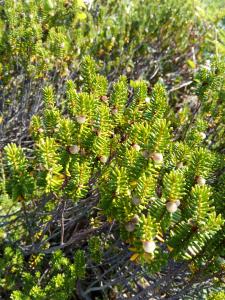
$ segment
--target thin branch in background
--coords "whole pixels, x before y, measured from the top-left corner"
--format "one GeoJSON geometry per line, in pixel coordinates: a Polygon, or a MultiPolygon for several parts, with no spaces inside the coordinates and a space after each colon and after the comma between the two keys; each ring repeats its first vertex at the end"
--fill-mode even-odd
{"type": "Polygon", "coordinates": [[[25,199],[22,199],[21,202],[22,207],[23,211],[26,224],[27,229],[29,233],[29,237],[31,242],[32,242],[33,238],[31,227],[32,229],[32,227],[29,221],[28,214],[26,208],[25,201],[24,203],[25,199]]]}
{"type": "Polygon", "coordinates": [[[65,205],[65,201],[63,201],[63,204],[61,216],[61,238],[60,245],[63,245],[64,243],[64,215],[65,205]]]}
{"type": "Polygon", "coordinates": [[[194,82],[191,80],[186,82],[185,82],[172,88],[167,92],[170,93],[171,93],[175,91],[179,90],[188,86],[192,84],[194,82]]]}
{"type": "Polygon", "coordinates": [[[191,48],[192,53],[192,57],[194,65],[194,75],[197,71],[197,66],[196,53],[195,48],[193,45],[191,48]]]}

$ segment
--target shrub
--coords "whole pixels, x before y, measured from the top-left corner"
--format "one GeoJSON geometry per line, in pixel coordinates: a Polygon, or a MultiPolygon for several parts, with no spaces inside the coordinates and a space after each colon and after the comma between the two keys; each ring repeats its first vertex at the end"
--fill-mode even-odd
{"type": "Polygon", "coordinates": [[[2,102],[0,106],[2,113],[1,133],[4,138],[4,143],[20,139],[24,141],[27,136],[26,129],[32,115],[42,108],[42,99],[40,91],[47,85],[54,83],[57,95],[61,97],[64,92],[64,82],[69,79],[77,78],[79,65],[82,55],[89,54],[98,59],[101,66],[101,73],[107,76],[110,82],[118,78],[121,73],[133,79],[146,79],[154,84],[161,76],[170,89],[176,85],[174,93],[179,95],[179,86],[187,87],[190,83],[193,74],[205,53],[206,45],[208,50],[208,41],[214,41],[214,20],[208,20],[204,14],[200,14],[202,4],[191,1],[172,0],[160,1],[135,0],[131,1],[95,1],[91,6],[87,6],[82,0],[58,1],[41,0],[43,1],[6,0],[0,9],[0,64],[1,92],[2,102]]]}
{"type": "MultiPolygon", "coordinates": [[[[162,81],[156,82],[149,96],[147,83],[142,80],[128,82],[126,77],[122,76],[114,83],[112,91],[108,89],[107,78],[98,74],[94,61],[88,55],[83,61],[81,69],[82,85],[70,80],[66,82],[66,96],[57,101],[53,87],[49,86],[44,89],[44,112],[33,116],[30,127],[30,133],[33,139],[32,147],[24,149],[12,143],[4,148],[2,160],[2,195],[2,200],[4,227],[5,231],[3,265],[1,279],[4,292],[8,295],[12,292],[12,299],[24,299],[21,297],[38,297],[43,300],[49,292],[53,299],[66,299],[65,293],[69,288],[68,300],[73,291],[77,281],[76,293],[84,296],[93,291],[108,289],[114,284],[120,290],[127,288],[122,275],[132,271],[136,266],[140,266],[135,276],[128,277],[128,283],[150,275],[158,281],[142,290],[140,296],[157,295],[157,289],[168,295],[182,295],[190,292],[190,288],[195,284],[203,285],[207,282],[221,279],[224,272],[224,166],[223,141],[218,140],[211,148],[211,139],[217,139],[217,132],[224,132],[224,123],[215,122],[221,115],[222,106],[218,106],[224,94],[224,64],[216,60],[210,71],[203,70],[196,76],[198,101],[193,104],[194,113],[184,105],[183,110],[176,112],[170,107],[166,90],[162,81]],[[32,257],[41,262],[41,275],[24,284],[19,274],[30,274],[32,257]],[[12,246],[16,249],[17,275],[7,281],[8,275],[7,260],[11,261],[12,246]],[[106,281],[106,285],[94,287],[91,278],[97,273],[99,263],[103,269],[99,280],[112,277],[113,281],[106,281]],[[60,259],[56,264],[56,269],[46,266],[45,260],[55,261],[59,254],[60,259]],[[116,270],[112,268],[120,263],[121,277],[119,282],[115,280],[116,270]],[[181,279],[174,288],[173,282],[179,274],[181,279]],[[158,272],[166,272],[165,276],[159,280],[158,272]],[[10,203],[4,208],[4,200],[7,196],[10,203]],[[75,259],[73,264],[74,249],[76,249],[75,259]],[[78,280],[76,270],[82,278],[78,280]],[[56,250],[65,251],[66,258],[61,252],[56,250]],[[131,260],[127,266],[127,257],[131,260]],[[38,279],[44,275],[42,282],[38,279]],[[85,265],[89,273],[84,270],[85,265]],[[114,261],[109,257],[115,257],[114,261]]],[[[10,265],[11,273],[14,266],[13,260],[10,265]]]]}

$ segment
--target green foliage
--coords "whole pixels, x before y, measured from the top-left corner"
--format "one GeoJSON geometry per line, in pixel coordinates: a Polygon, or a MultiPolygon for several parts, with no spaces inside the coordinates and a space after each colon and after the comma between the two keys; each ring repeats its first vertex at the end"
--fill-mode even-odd
{"type": "Polygon", "coordinates": [[[194,10],[192,1],[187,1],[184,6],[182,1],[175,0],[151,2],[136,0],[131,3],[127,1],[95,1],[90,10],[83,0],[58,1],[30,1],[25,2],[21,0],[15,3],[11,0],[7,0],[1,8],[1,26],[3,33],[0,37],[0,41],[2,61],[7,64],[2,64],[3,72],[9,72],[15,68],[25,68],[30,73],[41,77],[47,71],[59,67],[66,74],[72,61],[82,54],[91,52],[92,55],[100,57],[109,62],[108,67],[113,69],[121,65],[125,66],[128,62],[130,69],[134,68],[136,57],[151,55],[156,44],[159,52],[165,52],[165,58],[161,61],[164,65],[166,58],[188,51],[189,45],[197,41],[197,36],[203,32],[203,25],[194,10]],[[190,34],[196,30],[196,37],[190,34]],[[180,45],[174,49],[172,45],[180,45]],[[166,49],[170,49],[167,55],[166,49]]]}
{"type": "MultiPolygon", "coordinates": [[[[117,1],[113,0],[107,1],[98,0],[88,5],[82,0],[29,1],[19,0],[15,3],[11,0],[6,0],[0,7],[0,77],[2,85],[3,109],[1,116],[5,134],[14,130],[15,115],[12,108],[14,105],[22,114],[21,126],[39,109],[40,101],[40,92],[43,87],[54,82],[56,91],[61,91],[63,80],[76,77],[82,55],[91,55],[99,60],[101,72],[108,76],[111,82],[123,74],[130,78],[146,79],[155,83],[162,76],[167,85],[178,84],[191,77],[198,66],[195,57],[201,62],[209,44],[215,41],[215,31],[213,25],[219,21],[208,18],[207,9],[200,1],[187,0],[184,4],[183,0],[156,1],[151,3],[147,0],[117,1]],[[14,121],[8,123],[9,119],[14,121]]],[[[80,82],[84,81],[83,90],[88,91],[90,82],[95,76],[90,74],[97,72],[91,67],[91,63],[80,73],[80,82]]],[[[93,92],[104,95],[107,88],[107,80],[98,74],[99,79],[92,85],[93,92]],[[102,86],[98,86],[100,80],[102,86]]],[[[147,114],[153,113],[151,109],[147,114]]]]}
{"type": "Polygon", "coordinates": [[[17,200],[21,199],[25,199],[31,196],[33,192],[35,180],[34,179],[30,174],[28,168],[28,161],[25,156],[21,147],[18,147],[14,144],[10,144],[6,147],[5,148],[5,152],[7,161],[8,169],[8,173],[11,178],[10,182],[6,185],[6,189],[10,190],[13,199],[17,200]]]}
{"type": "Polygon", "coordinates": [[[101,248],[102,244],[101,238],[97,236],[94,236],[90,238],[88,243],[91,259],[96,263],[100,263],[102,254],[101,248]]]}
{"type": "Polygon", "coordinates": [[[224,80],[225,65],[224,60],[218,58],[213,60],[209,68],[204,68],[201,70],[196,78],[197,88],[197,92],[199,96],[200,105],[200,114],[202,119],[207,122],[206,132],[208,136],[208,142],[212,149],[218,149],[220,150],[224,148],[224,142],[223,138],[224,134],[224,117],[225,107],[224,103],[225,87],[225,78],[224,80]]]}
{"type": "MultiPolygon", "coordinates": [[[[222,267],[217,260],[224,256],[223,244],[224,234],[224,207],[220,195],[224,196],[224,177],[221,172],[224,167],[224,154],[210,149],[204,139],[199,139],[199,132],[208,130],[205,123],[207,117],[206,106],[210,109],[210,116],[217,117],[217,110],[214,116],[215,101],[220,101],[224,76],[217,72],[210,75],[203,70],[199,72],[197,92],[202,105],[196,116],[197,126],[180,126],[180,130],[184,130],[184,135],[172,128],[170,120],[172,109],[168,104],[166,90],[161,82],[157,82],[148,96],[146,81],[132,81],[133,95],[129,97],[129,82],[125,76],[121,76],[110,91],[106,87],[106,79],[98,75],[93,58],[85,57],[81,65],[83,85],[78,88],[71,80],[66,83],[66,99],[56,104],[52,86],[45,88],[43,94],[45,105],[43,112],[33,117],[29,131],[33,137],[34,145],[30,152],[14,144],[7,145],[4,150],[3,161],[6,191],[23,211],[26,217],[24,222],[20,224],[21,232],[26,232],[29,221],[34,223],[34,233],[30,232],[22,237],[21,249],[31,254],[27,268],[23,252],[17,248],[15,254],[11,247],[6,247],[1,262],[2,276],[1,283],[13,299],[45,299],[46,295],[53,299],[70,299],[77,280],[86,279],[86,254],[96,264],[100,264],[103,258],[106,241],[102,240],[100,235],[91,235],[88,240],[88,247],[77,249],[73,257],[66,257],[61,250],[52,251],[57,240],[43,227],[46,222],[51,222],[51,214],[56,208],[61,212],[67,205],[78,206],[84,203],[88,206],[93,201],[100,212],[92,214],[91,210],[83,222],[89,236],[89,231],[101,228],[105,219],[118,225],[121,239],[128,244],[132,253],[131,258],[144,266],[150,273],[159,272],[171,259],[178,262],[187,261],[194,273],[198,270],[217,273],[222,267]],[[47,197],[51,200],[42,207],[43,216],[32,214],[38,202],[47,197]],[[6,266],[10,260],[11,275],[7,275],[6,266]],[[202,83],[205,75],[210,84],[210,88],[202,83]],[[37,254],[33,249],[39,244],[41,245],[37,254]],[[47,263],[48,251],[53,252],[47,263]],[[210,265],[206,266],[206,261],[210,261],[210,265]],[[28,246],[30,240],[33,246],[28,246]],[[28,219],[31,212],[32,219],[28,219]]],[[[61,242],[58,248],[63,247],[64,231],[61,224],[61,242]]],[[[79,219],[79,213],[71,216],[79,219]]],[[[70,212],[66,211],[66,217],[70,217],[70,212]]],[[[18,242],[17,236],[11,237],[18,242]]]]}
{"type": "Polygon", "coordinates": [[[210,294],[207,299],[210,300],[223,300],[225,296],[225,292],[221,291],[222,292],[218,292],[210,293],[210,294]]]}
{"type": "MultiPolygon", "coordinates": [[[[86,269],[91,261],[98,265],[104,260],[104,252],[109,244],[101,239],[100,232],[109,223],[115,224],[119,230],[119,239],[129,248],[131,260],[141,264],[150,273],[160,272],[171,261],[181,263],[185,261],[190,267],[192,273],[216,274],[225,268],[218,261],[224,258],[224,176],[223,171],[225,166],[223,149],[224,119],[224,64],[218,57],[209,69],[203,67],[195,77],[196,85],[195,90],[197,101],[194,113],[187,106],[183,105],[183,111],[176,112],[170,104],[166,88],[161,79],[155,83],[149,94],[148,82],[144,80],[131,81],[123,74],[112,86],[103,75],[99,75],[95,61],[89,56],[85,56],[80,66],[80,76],[75,83],[71,78],[65,84],[65,95],[57,95],[57,89],[51,85],[44,87],[43,92],[44,109],[32,117],[30,128],[33,144],[29,149],[11,143],[4,147],[1,171],[1,202],[12,199],[13,206],[6,215],[8,230],[5,246],[2,251],[1,270],[1,287],[7,296],[13,299],[52,299],[71,299],[75,289],[76,282],[84,281],[89,275],[86,269]],[[74,244],[76,250],[65,254],[60,250],[74,244]],[[75,240],[80,237],[80,246],[75,240]],[[12,245],[16,245],[14,254],[12,245]]],[[[44,7],[47,13],[53,14],[54,3],[48,2],[44,7]]],[[[65,54],[54,47],[56,55],[61,59],[65,54]]],[[[121,249],[112,246],[113,250],[119,255],[121,249]]],[[[7,211],[9,205],[5,204],[3,212],[7,211]]]]}
{"type": "MultiPolygon", "coordinates": [[[[13,262],[6,267],[10,268],[11,275],[4,278],[7,280],[2,280],[6,289],[14,290],[17,287],[13,281],[18,280],[22,282],[22,289],[13,291],[10,298],[14,300],[20,299],[37,299],[44,300],[47,296],[51,299],[70,299],[73,293],[75,286],[75,281],[83,275],[85,264],[84,260],[82,257],[81,253],[76,252],[74,257],[74,263],[70,262],[68,258],[66,258],[60,250],[56,251],[50,258],[50,259],[41,254],[37,255],[32,255],[29,260],[29,264],[27,267],[24,262],[19,259],[11,249],[12,252],[13,262]]],[[[5,252],[4,259],[9,259],[8,257],[10,249],[6,248],[5,252]]]]}
{"type": "Polygon", "coordinates": [[[225,215],[225,158],[224,153],[225,117],[224,9],[222,1],[195,0],[154,0],[111,0],[107,1],[59,0],[24,1],[4,0],[0,7],[0,258],[0,298],[17,300],[42,299],[105,298],[114,298],[113,283],[121,297],[133,297],[124,291],[126,285],[131,290],[138,282],[138,289],[146,288],[142,276],[150,273],[154,281],[151,298],[173,298],[173,293],[181,288],[185,290],[194,283],[207,284],[206,294],[209,299],[223,299],[225,215]],[[175,278],[174,273],[181,265],[186,268],[177,282],[177,287],[167,281],[175,278]],[[123,279],[117,284],[118,271],[123,279]],[[166,282],[160,286],[164,276],[166,282]],[[123,286],[124,277],[128,282],[123,286]]]}

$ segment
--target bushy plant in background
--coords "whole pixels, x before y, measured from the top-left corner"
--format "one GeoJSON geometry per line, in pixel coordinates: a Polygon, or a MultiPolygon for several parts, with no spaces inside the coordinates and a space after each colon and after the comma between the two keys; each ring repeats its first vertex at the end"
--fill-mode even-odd
{"type": "Polygon", "coordinates": [[[198,1],[182,1],[178,0],[160,1],[135,0],[131,1],[94,1],[91,5],[79,0],[62,1],[58,0],[26,1],[22,0],[16,1],[6,0],[0,8],[0,57],[1,95],[2,101],[0,105],[1,113],[1,123],[0,128],[4,143],[11,141],[17,141],[26,142],[27,136],[26,128],[32,115],[41,109],[43,103],[40,91],[50,83],[54,83],[58,98],[64,93],[64,82],[69,79],[77,78],[81,57],[85,54],[90,54],[100,61],[101,71],[111,82],[123,74],[133,79],[146,79],[154,84],[161,76],[170,90],[176,88],[181,86],[181,90],[190,84],[193,73],[202,59],[210,41],[214,40],[214,29],[213,24],[219,20],[209,20],[205,14],[200,14],[202,3],[198,1]]]}
{"type": "Polygon", "coordinates": [[[66,75],[71,64],[77,64],[81,54],[88,52],[98,58],[102,58],[104,63],[107,63],[107,73],[117,70],[117,75],[129,65],[128,75],[132,70],[139,59],[146,60],[148,68],[145,73],[153,70],[156,64],[152,59],[156,58],[159,63],[160,71],[173,72],[171,68],[176,66],[182,55],[187,58],[190,49],[198,40],[205,30],[204,24],[195,12],[197,3],[188,0],[185,4],[178,0],[149,2],[144,0],[126,1],[94,1],[90,8],[82,0],[58,1],[17,1],[7,0],[1,8],[1,59],[2,63],[1,68],[4,82],[14,74],[19,74],[20,70],[32,76],[44,77],[46,72],[57,68],[57,72],[66,75]],[[168,71],[163,67],[166,63],[168,71]],[[172,59],[173,65],[167,60],[172,59]]]}
{"type": "Polygon", "coordinates": [[[33,116],[29,129],[34,143],[26,149],[10,142],[2,152],[1,191],[2,207],[1,224],[4,229],[2,253],[1,284],[3,296],[15,299],[46,299],[47,294],[54,299],[72,299],[74,292],[80,297],[98,297],[97,290],[108,300],[117,291],[121,300],[124,294],[132,299],[152,297],[182,297],[195,294],[195,289],[205,289],[207,285],[223,287],[224,265],[224,171],[225,165],[223,144],[224,122],[222,118],[224,89],[224,64],[216,58],[209,70],[203,68],[196,77],[195,102],[190,110],[186,104],[178,111],[169,105],[167,91],[162,81],[158,81],[149,94],[147,82],[143,80],[130,81],[123,75],[109,88],[107,79],[98,73],[94,60],[87,55],[82,62],[79,82],[67,80],[65,95],[57,99],[53,85],[43,89],[44,111],[33,116]],[[141,284],[147,277],[149,284],[141,284]]]}

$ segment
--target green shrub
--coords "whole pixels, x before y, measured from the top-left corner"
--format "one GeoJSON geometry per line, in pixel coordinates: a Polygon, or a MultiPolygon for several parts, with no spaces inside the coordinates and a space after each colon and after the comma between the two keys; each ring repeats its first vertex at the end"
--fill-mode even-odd
{"type": "Polygon", "coordinates": [[[168,72],[172,71],[171,67],[179,66],[174,62],[170,64],[176,57],[188,55],[191,47],[197,42],[204,30],[202,21],[197,16],[192,1],[183,2],[179,0],[155,1],[136,0],[132,1],[95,1],[89,10],[82,0],[58,1],[17,1],[7,0],[1,8],[1,26],[3,30],[0,41],[1,49],[2,73],[4,81],[13,75],[17,75],[22,70],[33,76],[44,77],[46,72],[57,68],[57,72],[66,75],[72,63],[72,69],[79,62],[78,58],[85,53],[89,53],[104,60],[107,65],[107,74],[118,69],[117,73],[129,66],[128,74],[134,67],[138,59],[145,59],[148,64],[152,63],[147,72],[154,69],[154,60],[161,56],[159,60],[160,68],[168,72]]]}
{"type": "MultiPolygon", "coordinates": [[[[78,275],[76,267],[82,280],[88,282],[91,276],[84,269],[102,262],[108,250],[119,256],[125,251],[131,260],[142,266],[146,272],[154,275],[176,263],[188,269],[183,282],[188,285],[218,278],[224,273],[224,173],[225,161],[221,141],[210,146],[211,136],[216,139],[215,132],[224,132],[224,123],[214,122],[219,118],[224,107],[219,105],[224,93],[224,65],[217,61],[210,71],[202,70],[197,77],[197,101],[194,105],[195,113],[186,109],[176,112],[170,107],[165,87],[161,81],[156,82],[149,96],[146,82],[141,80],[128,82],[126,77],[122,76],[114,83],[112,91],[108,89],[107,79],[97,73],[94,61],[88,56],[83,61],[81,69],[82,85],[69,80],[66,85],[66,96],[57,101],[53,86],[44,88],[44,111],[32,117],[30,132],[33,138],[33,147],[23,149],[12,142],[3,149],[2,193],[10,196],[12,206],[9,211],[2,202],[3,210],[6,215],[6,230],[5,244],[12,245],[17,248],[15,259],[11,259],[12,248],[6,247],[1,275],[4,292],[8,295],[12,292],[12,299],[43,298],[50,294],[53,299],[67,299],[65,293],[72,295],[78,275]],[[38,278],[24,284],[20,273],[30,274],[30,267],[27,263],[33,256],[42,262],[38,275],[50,272],[41,284],[38,278]],[[16,259],[16,276],[8,277],[8,259],[13,266],[16,259]],[[50,255],[50,269],[44,262],[50,255]],[[80,249],[76,251],[74,265],[72,258],[74,249],[80,249]],[[65,250],[67,258],[61,253],[55,250],[65,250]],[[122,243],[121,248],[115,243],[116,239],[122,243]],[[211,133],[211,122],[214,127],[211,133]]],[[[172,293],[169,282],[164,292],[172,293]]],[[[170,281],[176,276],[170,271],[170,281]]]]}
{"type": "Polygon", "coordinates": [[[57,95],[61,96],[64,92],[64,82],[69,79],[77,78],[80,60],[83,55],[88,54],[96,58],[101,66],[101,73],[108,77],[111,82],[123,74],[132,79],[146,79],[152,83],[156,83],[161,76],[170,90],[176,86],[172,97],[174,102],[180,101],[175,96],[180,94],[180,86],[188,87],[194,73],[206,52],[214,53],[215,48],[208,45],[215,41],[214,19],[208,19],[208,15],[202,7],[202,3],[198,1],[166,0],[150,1],[146,0],[94,1],[92,5],[88,6],[81,0],[55,1],[43,0],[39,1],[11,0],[6,0],[0,8],[0,76],[1,84],[0,89],[2,101],[0,106],[1,112],[0,120],[2,124],[0,128],[4,143],[20,139],[25,140],[27,135],[26,129],[32,115],[36,113],[42,106],[41,90],[46,85],[54,83],[57,95]]]}

